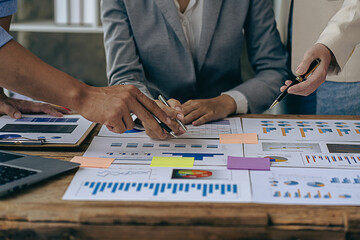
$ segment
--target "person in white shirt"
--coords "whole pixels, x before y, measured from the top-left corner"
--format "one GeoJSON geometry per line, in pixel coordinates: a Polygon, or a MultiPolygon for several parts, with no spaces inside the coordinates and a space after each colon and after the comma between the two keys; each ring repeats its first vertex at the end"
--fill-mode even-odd
{"type": "MultiPolygon", "coordinates": [[[[318,94],[318,114],[343,114],[360,115],[360,93],[359,60],[358,53],[355,52],[357,56],[352,57],[356,47],[360,42],[360,0],[345,0],[340,10],[333,16],[315,44],[311,48],[307,50],[302,61],[295,72],[300,75],[304,74],[313,60],[317,58],[321,59],[321,64],[307,80],[288,89],[289,94],[293,94],[307,96],[319,88],[318,94]],[[344,69],[346,64],[349,60],[353,60],[354,64],[346,70],[346,75],[340,79],[347,82],[335,82],[325,81],[328,75],[338,74],[344,69]]],[[[292,81],[286,81],[284,86],[280,87],[283,92],[292,81]]]]}

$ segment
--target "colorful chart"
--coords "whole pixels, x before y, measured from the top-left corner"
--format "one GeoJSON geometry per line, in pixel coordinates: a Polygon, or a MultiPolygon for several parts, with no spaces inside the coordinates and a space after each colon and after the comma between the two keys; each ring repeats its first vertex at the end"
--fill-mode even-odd
{"type": "Polygon", "coordinates": [[[263,158],[269,158],[270,160],[270,162],[287,162],[288,160],[288,159],[284,157],[274,156],[266,156],[263,158]]]}
{"type": "Polygon", "coordinates": [[[212,172],[210,171],[204,170],[200,170],[182,169],[175,169],[173,170],[172,179],[191,179],[206,178],[212,176],[212,172]]]}
{"type": "Polygon", "coordinates": [[[323,187],[326,185],[324,183],[318,182],[308,182],[307,185],[311,187],[323,187]]]}
{"type": "Polygon", "coordinates": [[[172,152],[174,153],[168,152],[164,152],[163,154],[164,156],[169,155],[173,156],[174,157],[192,157],[196,160],[204,160],[205,157],[215,158],[213,157],[217,156],[224,156],[224,154],[220,153],[180,153],[172,152]]]}
{"type": "Polygon", "coordinates": [[[43,122],[59,122],[74,123],[79,122],[77,121],[81,118],[57,118],[51,117],[53,118],[41,117],[23,117],[20,119],[15,120],[15,122],[38,122],[36,123],[43,122]]]}
{"type": "Polygon", "coordinates": [[[351,197],[351,195],[347,194],[342,194],[344,195],[339,195],[339,198],[346,199],[352,198],[351,197]]]}
{"type": "Polygon", "coordinates": [[[64,196],[64,199],[71,200],[94,200],[121,201],[176,201],[187,202],[191,201],[212,202],[248,202],[251,198],[249,176],[246,171],[234,171],[228,170],[224,167],[208,167],[208,169],[178,169],[158,167],[150,167],[135,165],[124,165],[120,168],[115,168],[103,170],[84,168],[80,168],[74,177],[64,196]],[[175,175],[181,178],[174,179],[170,176],[175,175]],[[217,175],[215,179],[213,175],[217,175]]]}
{"type": "Polygon", "coordinates": [[[175,195],[180,193],[185,194],[190,196],[193,194],[201,195],[202,197],[206,197],[210,194],[217,193],[224,196],[235,195],[235,197],[238,193],[238,188],[237,184],[227,184],[187,183],[177,183],[163,182],[159,183],[139,182],[134,183],[132,182],[101,182],[87,181],[83,183],[82,188],[78,191],[88,191],[89,194],[94,195],[100,195],[105,192],[105,193],[118,194],[135,194],[140,195],[145,192],[154,196],[158,196],[169,193],[175,195]]]}
{"type": "Polygon", "coordinates": [[[359,141],[359,137],[360,131],[359,127],[354,120],[338,121],[331,120],[321,121],[317,120],[299,121],[291,119],[286,120],[282,119],[270,120],[264,119],[242,118],[244,133],[257,133],[260,140],[274,139],[279,140],[283,139],[292,140],[310,140],[314,141],[318,140],[335,141],[359,141]]]}
{"type": "Polygon", "coordinates": [[[320,166],[337,167],[356,168],[360,168],[360,154],[324,154],[318,153],[320,154],[301,154],[303,159],[304,165],[307,166],[320,166]]]}
{"type": "Polygon", "coordinates": [[[287,185],[292,186],[300,184],[296,181],[285,181],[284,184],[287,185]]]}

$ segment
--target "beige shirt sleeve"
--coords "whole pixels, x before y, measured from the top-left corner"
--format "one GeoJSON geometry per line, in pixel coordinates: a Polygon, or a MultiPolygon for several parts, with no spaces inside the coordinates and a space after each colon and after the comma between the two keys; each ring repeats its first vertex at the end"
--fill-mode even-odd
{"type": "Polygon", "coordinates": [[[360,0],[345,0],[341,8],[332,18],[318,39],[317,43],[321,43],[328,47],[333,53],[339,66],[332,66],[328,69],[336,72],[341,71],[344,67],[346,63],[351,56],[357,44],[360,43],[360,0]]]}

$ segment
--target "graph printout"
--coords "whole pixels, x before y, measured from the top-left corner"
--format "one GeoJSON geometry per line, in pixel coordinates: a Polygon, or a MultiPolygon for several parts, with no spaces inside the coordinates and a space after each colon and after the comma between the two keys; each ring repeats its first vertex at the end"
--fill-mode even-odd
{"type": "Polygon", "coordinates": [[[62,117],[55,117],[44,114],[37,114],[35,115],[23,114],[21,119],[14,119],[8,116],[4,116],[0,117],[0,140],[23,139],[36,139],[34,140],[42,139],[46,140],[46,143],[53,144],[51,143],[63,144],[73,144],[77,143],[90,127],[92,123],[79,115],[65,115],[62,117]]]}
{"type": "Polygon", "coordinates": [[[309,141],[305,142],[301,141],[288,141],[260,140],[258,145],[248,144],[244,145],[244,155],[247,157],[260,157],[269,158],[272,167],[304,167],[327,168],[341,168],[360,169],[360,142],[339,142],[309,141]]]}
{"type": "Polygon", "coordinates": [[[224,167],[169,168],[149,167],[128,165],[115,169],[97,169],[81,168],[74,177],[63,198],[65,200],[92,200],[125,201],[166,201],[189,202],[249,202],[251,198],[249,175],[248,171],[234,171],[228,170],[224,167]]]}
{"type": "Polygon", "coordinates": [[[280,140],[295,140],[306,141],[310,140],[315,141],[321,140],[326,141],[360,141],[360,120],[313,120],[275,119],[266,119],[244,118],[242,120],[244,133],[257,133],[261,140],[269,139],[280,140]]]}
{"type": "Polygon", "coordinates": [[[139,164],[150,165],[153,157],[193,157],[195,160],[194,165],[209,165],[226,166],[227,155],[242,157],[243,155],[243,148],[241,144],[219,144],[219,140],[203,139],[170,139],[166,141],[161,141],[145,138],[121,138],[95,137],[84,155],[86,157],[93,157],[116,158],[111,167],[116,167],[122,164],[139,164]]]}
{"type": "Polygon", "coordinates": [[[359,170],[339,169],[319,169],[297,168],[272,168],[270,172],[250,171],[253,198],[253,202],[261,203],[284,204],[288,204],[315,205],[319,204],[324,205],[360,205],[360,175],[359,170]]]}
{"type": "MultiPolygon", "coordinates": [[[[207,123],[200,126],[193,126],[190,124],[186,125],[188,131],[184,134],[177,137],[179,138],[211,138],[218,139],[220,134],[231,134],[242,133],[242,129],[241,122],[240,118],[225,118],[225,119],[217,121],[207,123]]],[[[107,137],[136,138],[140,137],[149,138],[146,134],[144,130],[138,129],[134,129],[121,134],[114,133],[110,131],[103,125],[98,135],[98,136],[107,137]]]]}

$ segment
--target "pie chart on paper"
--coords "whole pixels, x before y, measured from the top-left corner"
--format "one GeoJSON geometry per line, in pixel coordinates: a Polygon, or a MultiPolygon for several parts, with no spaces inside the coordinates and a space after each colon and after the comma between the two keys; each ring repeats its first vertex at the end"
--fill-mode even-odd
{"type": "Polygon", "coordinates": [[[324,187],[326,185],[324,183],[318,182],[308,182],[307,185],[311,187],[318,187],[316,188],[320,187],[324,187]]]}
{"type": "Polygon", "coordinates": [[[269,158],[270,160],[270,162],[287,162],[288,160],[287,158],[278,156],[267,156],[263,158],[269,158]]]}

